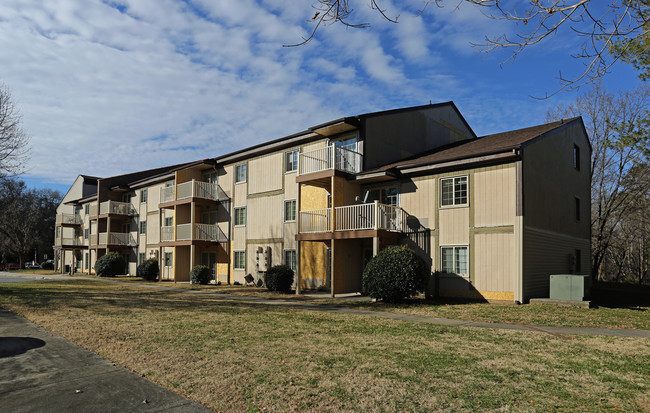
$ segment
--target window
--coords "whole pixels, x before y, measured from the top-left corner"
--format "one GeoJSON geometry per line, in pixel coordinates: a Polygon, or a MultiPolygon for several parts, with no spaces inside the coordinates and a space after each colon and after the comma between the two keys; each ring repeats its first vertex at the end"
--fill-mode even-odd
{"type": "Polygon", "coordinates": [[[85,254],[85,269],[88,270],[89,270],[89,254],[87,251],[85,254]]]}
{"type": "Polygon", "coordinates": [[[84,204],[84,213],[85,215],[89,215],[89,212],[90,204],[86,204],[85,206],[84,204]]]}
{"type": "Polygon", "coordinates": [[[288,200],[284,202],[284,221],[287,222],[295,221],[296,219],[296,200],[288,200]]]}
{"type": "Polygon", "coordinates": [[[147,227],[147,222],[145,221],[140,221],[139,232],[142,235],[146,235],[147,227]]]}
{"type": "Polygon", "coordinates": [[[164,262],[166,267],[171,267],[173,262],[173,256],[171,252],[166,252],[164,255],[164,262]]]}
{"type": "Polygon", "coordinates": [[[575,270],[576,274],[581,272],[581,251],[580,249],[576,249],[575,252],[575,270]]]}
{"type": "Polygon", "coordinates": [[[441,272],[456,274],[464,276],[468,276],[468,246],[456,246],[454,247],[441,247],[441,272]]]}
{"type": "Polygon", "coordinates": [[[243,207],[239,208],[235,208],[234,211],[234,225],[237,226],[245,226],[246,224],[246,207],[243,207]]]}
{"type": "Polygon", "coordinates": [[[212,170],[210,170],[202,172],[201,181],[209,183],[216,184],[218,183],[218,175],[216,171],[212,170]]]}
{"type": "Polygon", "coordinates": [[[173,187],[174,186],[174,182],[176,181],[173,180],[171,181],[169,181],[165,183],[165,188],[173,187]]]}
{"type": "Polygon", "coordinates": [[[84,229],[84,238],[86,241],[89,237],[89,229],[84,229]]]}
{"type": "Polygon", "coordinates": [[[234,269],[244,270],[245,268],[246,255],[245,251],[234,251],[234,261],[233,266],[234,264],[234,269]]]}
{"type": "Polygon", "coordinates": [[[139,253],[138,256],[138,264],[141,264],[145,262],[146,260],[146,253],[139,253]]]}
{"type": "Polygon", "coordinates": [[[56,234],[57,238],[60,238],[61,236],[61,227],[57,227],[56,230],[56,234]]]}
{"type": "Polygon", "coordinates": [[[131,199],[131,194],[129,193],[123,193],[122,196],[122,202],[127,203],[129,203],[131,199]]]}
{"type": "Polygon", "coordinates": [[[143,203],[147,202],[147,196],[148,194],[147,189],[144,189],[140,191],[140,202],[143,203]]]}
{"type": "Polygon", "coordinates": [[[166,217],[164,220],[164,226],[169,227],[169,226],[173,226],[173,217],[166,217]]]}
{"type": "Polygon", "coordinates": [[[242,164],[236,165],[235,170],[235,183],[237,183],[246,182],[247,178],[247,164],[246,163],[242,164]]]}
{"type": "Polygon", "coordinates": [[[580,198],[576,197],[575,198],[575,219],[578,221],[580,221],[581,217],[580,212],[580,198]]]}
{"type": "Polygon", "coordinates": [[[573,165],[576,170],[580,170],[580,148],[576,145],[574,145],[573,154],[573,165]]]}
{"type": "Polygon", "coordinates": [[[298,155],[299,151],[298,150],[294,150],[285,153],[285,172],[297,171],[298,161],[298,155]]]}
{"type": "Polygon", "coordinates": [[[288,266],[294,271],[296,271],[296,250],[285,250],[284,253],[284,264],[288,266]]]}
{"type": "Polygon", "coordinates": [[[130,223],[123,223],[121,227],[122,228],[121,232],[124,233],[129,233],[131,231],[131,227],[130,223]]]}
{"type": "Polygon", "coordinates": [[[464,176],[460,177],[440,179],[440,194],[441,206],[467,205],[468,201],[468,176],[464,176]]]}

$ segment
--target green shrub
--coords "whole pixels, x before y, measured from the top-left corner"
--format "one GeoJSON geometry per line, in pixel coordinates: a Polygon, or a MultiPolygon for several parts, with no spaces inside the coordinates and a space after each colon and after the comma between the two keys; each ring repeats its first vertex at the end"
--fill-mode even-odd
{"type": "Polygon", "coordinates": [[[140,264],[137,268],[136,273],[137,276],[142,278],[147,281],[154,281],[158,279],[159,271],[159,264],[157,259],[148,259],[140,264]]]}
{"type": "Polygon", "coordinates": [[[289,292],[293,283],[294,279],[294,272],[289,266],[285,265],[278,265],[272,267],[266,272],[265,279],[265,284],[268,290],[273,291],[285,292],[289,292]]]}
{"type": "Polygon", "coordinates": [[[201,265],[193,267],[190,273],[190,280],[192,284],[201,284],[205,285],[209,283],[212,279],[212,274],[209,267],[201,265]]]}
{"type": "Polygon", "coordinates": [[[95,264],[95,271],[98,276],[103,277],[115,277],[113,276],[124,274],[126,265],[126,263],[122,255],[116,252],[110,252],[106,254],[98,259],[95,264]]]}
{"type": "Polygon", "coordinates": [[[362,284],[363,292],[373,298],[388,302],[398,302],[424,291],[430,275],[425,263],[415,252],[405,246],[393,246],[380,251],[365,267],[362,278],[362,284]]]}
{"type": "Polygon", "coordinates": [[[40,264],[40,268],[43,269],[50,270],[54,270],[54,265],[52,262],[44,261],[44,262],[40,264]]]}

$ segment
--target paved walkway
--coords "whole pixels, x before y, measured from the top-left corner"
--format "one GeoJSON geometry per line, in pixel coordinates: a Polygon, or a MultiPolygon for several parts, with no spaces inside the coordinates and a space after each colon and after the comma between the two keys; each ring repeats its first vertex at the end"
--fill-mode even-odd
{"type": "Polygon", "coordinates": [[[5,412],[200,412],[210,411],[119,366],[58,336],[52,335],[44,329],[9,311],[0,308],[0,410],[5,412]]]}
{"type": "MultiPolygon", "coordinates": [[[[395,313],[383,311],[363,310],[338,306],[322,305],[306,302],[243,296],[199,290],[192,290],[181,288],[177,288],[160,283],[145,284],[139,283],[135,285],[146,288],[171,291],[181,293],[209,296],[225,300],[258,304],[299,308],[308,310],[359,315],[405,321],[457,327],[467,327],[491,329],[519,330],[540,332],[562,337],[569,335],[589,335],[650,338],[650,330],[578,327],[544,326],[468,321],[435,317],[395,313]]],[[[82,278],[90,280],[134,286],[134,283],[104,278],[82,278]]]]}

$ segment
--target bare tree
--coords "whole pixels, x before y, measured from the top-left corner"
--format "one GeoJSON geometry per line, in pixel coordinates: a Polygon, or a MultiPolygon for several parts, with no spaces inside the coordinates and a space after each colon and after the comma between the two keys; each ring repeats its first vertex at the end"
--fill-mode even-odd
{"type": "Polygon", "coordinates": [[[0,179],[10,176],[15,176],[22,172],[28,156],[28,151],[29,137],[22,128],[22,117],[8,90],[4,85],[0,84],[0,179]]]}
{"type": "MultiPolygon", "coordinates": [[[[582,41],[573,56],[584,62],[584,71],[574,76],[568,77],[559,72],[560,89],[574,89],[604,76],[615,62],[621,59],[634,65],[641,73],[642,78],[649,76],[647,44],[650,14],[648,0],[612,0],[607,3],[591,0],[527,0],[520,2],[497,0],[457,0],[453,3],[457,7],[464,2],[479,7],[487,18],[513,22],[517,27],[516,34],[510,38],[505,34],[492,38],[486,37],[484,43],[474,44],[482,51],[488,53],[498,49],[504,49],[512,51],[506,61],[513,59],[529,47],[543,42],[563,29],[568,29],[582,41]]],[[[293,46],[305,44],[311,40],[321,25],[340,23],[348,27],[367,28],[369,23],[355,21],[354,5],[367,6],[376,11],[387,21],[397,24],[399,15],[392,17],[386,9],[382,8],[380,0],[318,0],[312,5],[316,12],[310,20],[315,25],[309,36],[293,46]]],[[[421,14],[431,5],[443,7],[446,0],[422,0],[421,14]]]]}
{"type": "Polygon", "coordinates": [[[632,212],[639,210],[638,201],[650,188],[650,181],[646,179],[631,179],[632,176],[640,178],[650,176],[650,165],[648,161],[648,134],[639,134],[637,128],[648,121],[648,106],[650,102],[650,87],[644,84],[634,91],[620,92],[616,95],[609,93],[598,85],[589,92],[578,97],[573,105],[561,106],[547,114],[547,120],[555,120],[572,116],[582,115],[592,144],[591,216],[592,238],[592,275],[594,279],[606,278],[604,262],[608,260],[624,260],[621,255],[612,258],[612,245],[620,234],[625,221],[630,219],[632,212]]]}

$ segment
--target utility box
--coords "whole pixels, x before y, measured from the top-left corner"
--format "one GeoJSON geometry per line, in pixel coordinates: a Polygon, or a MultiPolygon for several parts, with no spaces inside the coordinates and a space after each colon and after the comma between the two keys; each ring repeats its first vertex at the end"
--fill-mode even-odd
{"type": "Polygon", "coordinates": [[[550,276],[550,298],[557,300],[584,301],[589,298],[589,294],[591,286],[591,277],[588,275],[564,274],[554,274],[550,276]]]}

